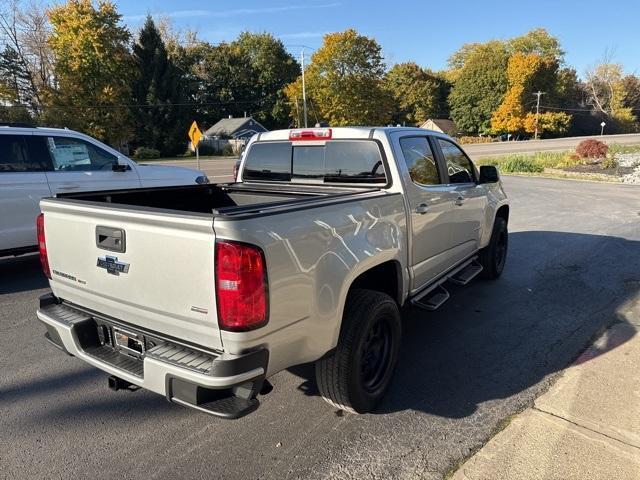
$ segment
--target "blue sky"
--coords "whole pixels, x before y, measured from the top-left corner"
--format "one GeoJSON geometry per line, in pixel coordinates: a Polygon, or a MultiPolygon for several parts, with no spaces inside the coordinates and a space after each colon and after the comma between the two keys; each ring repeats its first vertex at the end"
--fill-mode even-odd
{"type": "Polygon", "coordinates": [[[566,63],[574,67],[581,77],[588,67],[603,57],[606,50],[613,52],[614,61],[622,63],[626,72],[640,74],[640,0],[551,0],[521,1],[492,0],[480,1],[439,1],[399,0],[386,2],[334,0],[217,1],[171,0],[116,1],[125,21],[133,30],[137,29],[148,12],[169,17],[176,28],[190,28],[196,30],[201,38],[214,43],[233,40],[241,31],[261,32],[268,31],[280,38],[291,51],[299,52],[299,44],[318,49],[324,33],[353,28],[366,35],[375,37],[382,46],[386,61],[390,64],[406,61],[414,61],[423,66],[438,70],[445,67],[448,56],[464,43],[508,38],[522,34],[533,28],[543,27],[559,38],[566,53],[566,63]]]}

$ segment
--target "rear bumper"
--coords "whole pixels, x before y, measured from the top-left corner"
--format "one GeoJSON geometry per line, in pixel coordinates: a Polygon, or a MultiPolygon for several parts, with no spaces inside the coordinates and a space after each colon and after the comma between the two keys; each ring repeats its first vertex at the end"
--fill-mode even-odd
{"type": "MultiPolygon", "coordinates": [[[[260,390],[266,374],[269,355],[267,349],[258,349],[243,355],[234,355],[206,352],[144,332],[145,339],[150,339],[149,348],[141,355],[129,355],[113,347],[113,337],[109,330],[114,323],[98,315],[93,315],[66,303],[62,303],[50,294],[41,297],[37,317],[47,328],[46,339],[56,347],[106,372],[130,383],[165,396],[170,401],[198,409],[210,414],[228,418],[236,418],[254,410],[259,404],[255,397],[260,390]],[[212,410],[212,402],[220,404],[223,399],[223,411],[212,410]]],[[[127,326],[128,330],[136,330],[127,326]]]]}

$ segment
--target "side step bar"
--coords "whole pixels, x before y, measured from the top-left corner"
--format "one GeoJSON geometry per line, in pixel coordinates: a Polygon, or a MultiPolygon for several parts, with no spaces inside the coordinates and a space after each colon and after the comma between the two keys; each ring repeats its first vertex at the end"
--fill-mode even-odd
{"type": "Polygon", "coordinates": [[[436,288],[428,292],[428,294],[423,297],[419,299],[413,299],[412,304],[417,307],[432,311],[437,309],[450,298],[450,294],[442,285],[438,285],[436,288]]]}
{"type": "Polygon", "coordinates": [[[410,300],[412,305],[416,307],[431,311],[436,310],[450,298],[450,294],[443,285],[447,281],[457,285],[466,285],[482,271],[483,267],[478,262],[476,255],[445,274],[432,284],[417,294],[410,300]]]}
{"type": "Polygon", "coordinates": [[[454,275],[448,278],[449,282],[459,285],[466,285],[474,278],[480,273],[482,272],[483,268],[481,264],[474,260],[464,268],[454,275]]]}

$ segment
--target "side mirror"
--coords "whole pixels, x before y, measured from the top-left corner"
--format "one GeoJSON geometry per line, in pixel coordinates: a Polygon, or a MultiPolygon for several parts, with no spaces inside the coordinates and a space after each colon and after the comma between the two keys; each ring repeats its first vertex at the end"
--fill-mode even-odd
{"type": "Polygon", "coordinates": [[[482,184],[491,183],[495,183],[500,180],[498,171],[496,167],[492,165],[486,165],[480,167],[479,183],[482,184]]]}
{"type": "Polygon", "coordinates": [[[129,165],[117,163],[112,165],[112,171],[117,172],[125,172],[131,169],[131,168],[129,165]]]}

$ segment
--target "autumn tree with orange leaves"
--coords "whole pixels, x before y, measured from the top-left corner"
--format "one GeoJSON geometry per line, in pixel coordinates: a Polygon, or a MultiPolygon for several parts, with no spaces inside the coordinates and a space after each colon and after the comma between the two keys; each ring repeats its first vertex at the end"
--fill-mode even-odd
{"type": "Polygon", "coordinates": [[[540,133],[545,132],[561,133],[567,131],[572,117],[564,112],[544,112],[537,116],[532,110],[534,92],[539,90],[548,92],[553,90],[557,75],[558,63],[555,59],[534,53],[527,54],[518,52],[510,56],[507,68],[507,74],[508,88],[503,101],[492,116],[491,123],[492,130],[496,133],[533,133],[537,129],[540,133]]]}

